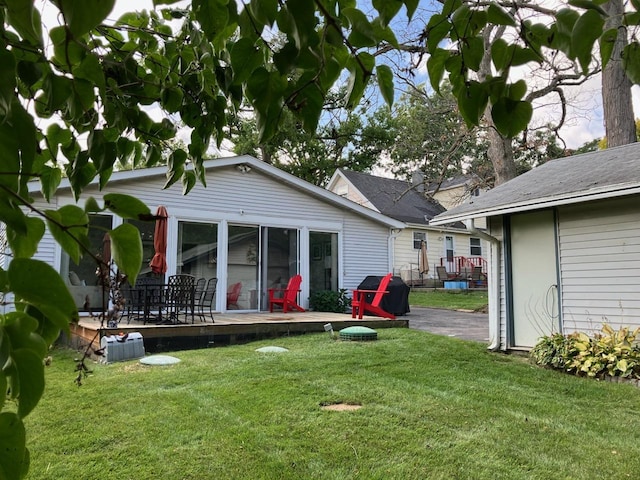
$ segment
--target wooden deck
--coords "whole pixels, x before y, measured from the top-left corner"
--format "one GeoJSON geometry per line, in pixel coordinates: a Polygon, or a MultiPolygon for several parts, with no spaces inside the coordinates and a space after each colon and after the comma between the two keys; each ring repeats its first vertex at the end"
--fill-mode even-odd
{"type": "Polygon", "coordinates": [[[126,319],[122,320],[116,328],[104,328],[98,319],[87,317],[81,318],[80,323],[71,325],[71,338],[69,342],[73,347],[80,348],[92,341],[98,349],[101,336],[133,332],[138,332],[142,335],[146,352],[157,352],[228,345],[247,342],[252,340],[310,333],[325,332],[324,325],[330,322],[335,332],[350,326],[360,325],[375,329],[384,328],[408,328],[409,319],[403,318],[392,320],[366,315],[362,320],[352,319],[350,314],[319,312],[266,313],[238,313],[214,314],[214,323],[210,320],[203,322],[196,318],[195,323],[189,323],[170,325],[160,325],[133,320],[128,324],[126,319]]]}

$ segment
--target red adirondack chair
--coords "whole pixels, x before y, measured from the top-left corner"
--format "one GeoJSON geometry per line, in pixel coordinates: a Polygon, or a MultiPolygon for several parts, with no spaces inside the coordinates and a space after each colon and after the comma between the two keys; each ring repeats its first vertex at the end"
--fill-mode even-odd
{"type": "Polygon", "coordinates": [[[227,298],[227,309],[230,309],[232,307],[239,308],[238,303],[237,304],[239,298],[242,287],[242,282],[238,282],[228,287],[227,298]]]}
{"type": "Polygon", "coordinates": [[[296,303],[296,298],[299,291],[300,293],[300,286],[302,279],[301,275],[298,274],[290,278],[287,287],[283,289],[276,289],[272,288],[268,289],[269,299],[269,309],[272,313],[274,305],[280,305],[282,309],[283,313],[293,309],[303,312],[306,311],[296,303]]]}
{"type": "Polygon", "coordinates": [[[362,319],[365,312],[378,316],[391,319],[396,319],[395,315],[385,311],[385,310],[380,307],[380,303],[384,295],[388,293],[387,288],[392,277],[392,273],[390,273],[384,276],[376,290],[353,290],[352,303],[352,318],[355,318],[362,319]],[[370,303],[366,301],[367,294],[374,293],[374,297],[370,303]]]}

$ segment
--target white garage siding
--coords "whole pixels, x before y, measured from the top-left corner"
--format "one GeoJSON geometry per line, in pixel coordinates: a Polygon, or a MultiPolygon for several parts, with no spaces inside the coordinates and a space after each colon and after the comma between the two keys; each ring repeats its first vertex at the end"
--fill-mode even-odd
{"type": "Polygon", "coordinates": [[[636,196],[620,200],[587,203],[559,209],[559,237],[562,286],[562,310],[563,328],[565,332],[599,330],[604,321],[615,327],[623,326],[640,326],[640,207],[640,199],[636,196]]]}
{"type": "MultiPolygon", "coordinates": [[[[495,320],[495,316],[499,317],[500,328],[498,333],[499,337],[499,347],[502,351],[508,349],[507,334],[507,312],[506,291],[505,287],[506,283],[505,266],[505,249],[500,248],[498,253],[496,248],[492,247],[489,262],[490,266],[493,261],[493,255],[499,254],[499,265],[500,271],[499,275],[500,281],[498,287],[499,302],[496,303],[491,297],[489,300],[489,311],[490,335],[494,334],[492,331],[495,320]]],[[[500,245],[504,247],[503,216],[491,217],[487,220],[487,225],[489,234],[500,241],[500,245]]]]}

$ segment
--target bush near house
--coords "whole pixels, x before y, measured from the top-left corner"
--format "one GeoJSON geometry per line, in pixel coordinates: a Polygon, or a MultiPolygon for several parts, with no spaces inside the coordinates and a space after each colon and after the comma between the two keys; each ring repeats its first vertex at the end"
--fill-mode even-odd
{"type": "Polygon", "coordinates": [[[336,291],[325,290],[312,293],[309,298],[309,305],[312,310],[320,312],[324,312],[345,313],[351,306],[351,301],[347,294],[347,289],[340,289],[336,291]]]}
{"type": "Polygon", "coordinates": [[[566,335],[558,333],[543,337],[537,345],[531,350],[530,355],[536,364],[564,371],[579,376],[584,376],[602,379],[606,377],[616,377],[640,379],[640,346],[636,340],[640,332],[640,327],[632,331],[627,327],[622,327],[617,331],[607,324],[603,324],[602,330],[591,337],[583,333],[577,332],[566,335]]]}

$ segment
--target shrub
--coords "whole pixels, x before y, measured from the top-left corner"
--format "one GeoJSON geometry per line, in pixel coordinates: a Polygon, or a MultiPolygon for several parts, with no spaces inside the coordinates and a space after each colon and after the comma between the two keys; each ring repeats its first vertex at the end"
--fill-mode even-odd
{"type": "Polygon", "coordinates": [[[324,290],[312,293],[309,299],[311,309],[315,311],[324,312],[345,313],[350,308],[351,302],[350,298],[347,295],[347,289],[341,289],[337,291],[324,290]]]}
{"type": "Polygon", "coordinates": [[[629,377],[640,378],[640,348],[637,343],[637,338],[640,333],[640,327],[632,331],[627,327],[623,327],[616,331],[607,324],[603,324],[601,331],[590,337],[584,333],[573,333],[565,336],[559,333],[543,337],[529,353],[536,364],[562,370],[575,375],[602,378],[606,376],[617,377],[629,377]]]}

